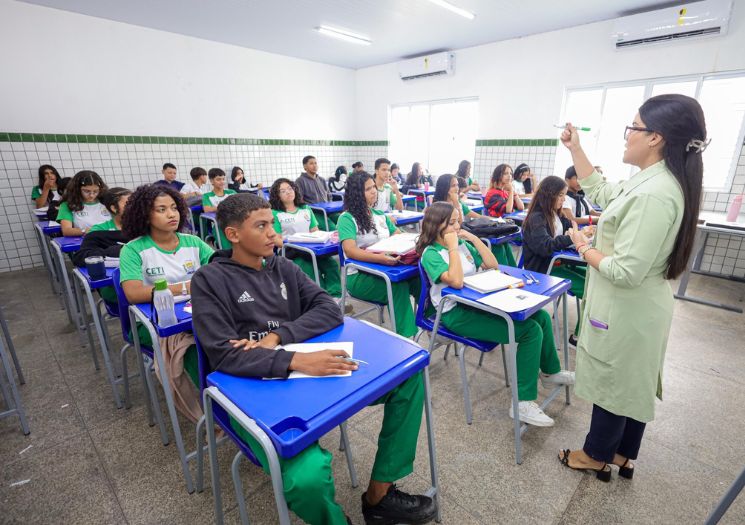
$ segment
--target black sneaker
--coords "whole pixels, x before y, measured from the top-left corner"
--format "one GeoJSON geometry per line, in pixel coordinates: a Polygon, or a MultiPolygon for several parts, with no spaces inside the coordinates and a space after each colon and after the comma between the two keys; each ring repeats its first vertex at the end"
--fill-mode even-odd
{"type": "Polygon", "coordinates": [[[395,484],[392,484],[387,493],[377,505],[373,506],[368,503],[363,492],[362,497],[362,511],[366,525],[424,524],[428,523],[436,517],[436,507],[432,498],[421,495],[411,495],[398,490],[395,484]]]}
{"type": "Polygon", "coordinates": [[[568,341],[570,345],[576,347],[577,345],[577,337],[573,334],[569,336],[568,341]]]}

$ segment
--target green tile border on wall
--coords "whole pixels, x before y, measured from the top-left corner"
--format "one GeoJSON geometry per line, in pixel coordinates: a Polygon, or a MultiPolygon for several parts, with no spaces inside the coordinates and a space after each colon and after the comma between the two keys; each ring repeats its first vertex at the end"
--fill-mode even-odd
{"type": "Polygon", "coordinates": [[[353,147],[378,146],[388,146],[388,140],[373,140],[369,141],[349,140],[317,140],[295,139],[267,139],[245,138],[199,137],[134,136],[112,135],[31,133],[0,132],[0,142],[43,142],[88,143],[129,144],[175,144],[241,145],[286,146],[349,146],[353,147]]]}
{"type": "Polygon", "coordinates": [[[476,140],[476,147],[547,147],[545,146],[554,147],[558,145],[558,139],[552,138],[550,139],[480,139],[476,140]]]}

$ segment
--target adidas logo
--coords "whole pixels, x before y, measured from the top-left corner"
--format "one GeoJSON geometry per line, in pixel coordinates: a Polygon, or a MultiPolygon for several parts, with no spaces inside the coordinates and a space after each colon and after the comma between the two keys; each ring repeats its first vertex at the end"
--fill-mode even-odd
{"type": "Polygon", "coordinates": [[[242,295],[238,298],[237,302],[240,303],[254,302],[254,298],[246,291],[244,291],[242,295]]]}

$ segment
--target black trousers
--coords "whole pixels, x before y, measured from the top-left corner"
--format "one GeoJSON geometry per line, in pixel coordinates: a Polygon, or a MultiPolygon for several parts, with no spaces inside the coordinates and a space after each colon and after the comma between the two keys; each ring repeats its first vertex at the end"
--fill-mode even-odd
{"type": "Polygon", "coordinates": [[[626,458],[633,460],[637,458],[646,424],[628,417],[616,415],[597,405],[593,405],[593,409],[590,429],[583,448],[584,452],[597,461],[611,463],[616,453],[626,458]]]}

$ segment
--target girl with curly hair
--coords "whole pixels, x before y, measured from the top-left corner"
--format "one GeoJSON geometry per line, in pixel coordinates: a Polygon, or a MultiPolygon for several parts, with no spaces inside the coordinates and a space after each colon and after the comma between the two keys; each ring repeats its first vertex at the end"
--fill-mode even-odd
{"type": "MultiPolygon", "coordinates": [[[[349,174],[344,199],[344,211],[337,222],[339,237],[346,257],[362,261],[392,266],[400,263],[398,258],[383,254],[369,252],[364,249],[381,239],[387,238],[400,232],[388,217],[383,212],[373,208],[378,198],[378,193],[373,177],[365,172],[349,174]]],[[[408,280],[392,283],[393,302],[397,334],[410,337],[416,334],[415,319],[410,297],[418,298],[421,285],[418,276],[408,280]]],[[[384,304],[388,302],[386,285],[381,278],[365,273],[349,274],[347,282],[349,292],[354,298],[384,304]]]]}
{"type": "MultiPolygon", "coordinates": [[[[269,200],[274,218],[274,230],[279,234],[275,239],[276,246],[281,248],[284,238],[297,233],[306,233],[319,231],[318,223],[313,211],[304,202],[298,186],[292,181],[286,178],[280,178],[275,181],[270,189],[269,200]]],[[[335,257],[330,256],[316,258],[321,287],[334,297],[341,297],[341,289],[339,264],[335,257]]],[[[292,259],[303,271],[310,278],[315,281],[316,277],[311,257],[306,253],[295,250],[287,250],[286,256],[292,259]]]]}
{"type": "Polygon", "coordinates": [[[109,212],[104,205],[99,202],[99,197],[107,190],[107,186],[96,172],[88,170],[84,170],[77,173],[67,185],[62,202],[57,213],[56,220],[60,223],[63,236],[82,236],[93,226],[99,223],[109,221],[111,217],[109,212]]]}

